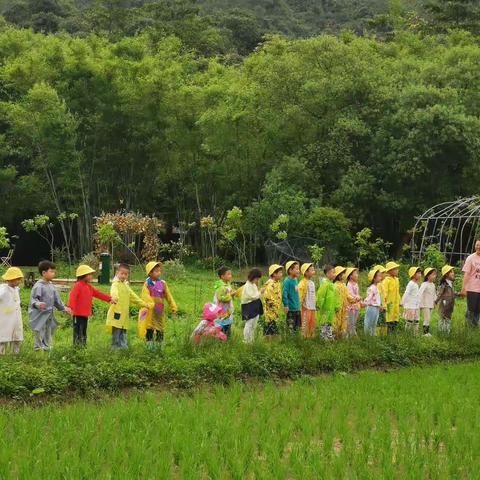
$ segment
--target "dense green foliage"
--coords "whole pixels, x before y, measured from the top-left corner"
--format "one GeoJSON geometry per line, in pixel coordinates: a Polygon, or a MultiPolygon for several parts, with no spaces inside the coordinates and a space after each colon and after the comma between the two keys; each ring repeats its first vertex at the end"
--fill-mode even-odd
{"type": "Polygon", "coordinates": [[[285,385],[269,383],[265,386],[236,384],[232,386],[211,388],[189,395],[166,392],[133,393],[119,398],[106,398],[99,402],[78,401],[72,404],[51,404],[37,408],[4,408],[0,414],[0,475],[3,479],[62,478],[250,478],[267,479],[290,478],[373,478],[475,478],[479,467],[478,402],[480,365],[471,364],[413,368],[390,372],[364,372],[353,375],[338,375],[316,379],[304,378],[285,385]]]}
{"type": "Polygon", "coordinates": [[[393,27],[376,36],[358,36],[348,32],[296,40],[274,35],[260,41],[264,32],[280,31],[295,37],[324,31],[323,26],[292,26],[302,15],[313,22],[321,20],[311,11],[345,7],[352,2],[240,2],[205,1],[196,6],[187,1],[133,2],[122,0],[83,2],[17,0],[19,5],[4,1],[5,19],[18,26],[59,33],[48,35],[2,24],[0,28],[0,195],[6,200],[0,216],[0,224],[17,234],[21,219],[45,213],[54,219],[63,212],[79,214],[73,230],[79,233],[73,247],[77,256],[92,250],[92,218],[103,211],[132,210],[161,216],[169,227],[196,222],[186,235],[201,253],[216,253],[212,238],[219,239],[220,252],[252,262],[266,240],[295,235],[311,237],[340,260],[357,257],[352,248],[354,235],[368,225],[374,238],[381,237],[399,247],[412,224],[414,216],[433,203],[476,192],[480,178],[479,145],[480,110],[478,64],[480,53],[475,27],[459,20],[461,4],[475,24],[474,5],[465,0],[424,4],[422,21],[407,14],[409,4],[370,2],[370,8],[384,10],[384,20],[393,27]],[[241,209],[235,229],[223,223],[234,205],[241,209]],[[210,215],[218,229],[207,234],[201,231],[200,222],[210,215]],[[60,29],[36,28],[34,23],[52,21],[54,16],[62,25],[60,29]],[[268,24],[259,25],[255,34],[241,29],[257,25],[251,16],[268,24]],[[80,35],[80,22],[88,22],[80,35]],[[277,219],[286,219],[280,230],[277,219]]]}

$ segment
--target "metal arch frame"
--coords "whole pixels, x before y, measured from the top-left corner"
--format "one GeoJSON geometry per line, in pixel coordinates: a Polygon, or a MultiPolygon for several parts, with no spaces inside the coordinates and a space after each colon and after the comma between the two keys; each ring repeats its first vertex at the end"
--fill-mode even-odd
{"type": "Polygon", "coordinates": [[[410,244],[412,259],[416,261],[421,260],[428,246],[437,245],[440,250],[450,262],[463,260],[471,251],[480,223],[480,196],[471,196],[447,202],[442,202],[428,209],[424,213],[417,217],[412,232],[412,236],[410,244]]]}

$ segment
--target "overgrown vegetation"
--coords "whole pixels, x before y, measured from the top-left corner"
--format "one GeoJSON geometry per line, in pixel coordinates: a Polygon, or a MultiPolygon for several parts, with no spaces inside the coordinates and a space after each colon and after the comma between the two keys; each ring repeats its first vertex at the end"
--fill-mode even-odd
{"type": "MultiPolygon", "coordinates": [[[[74,19],[77,6],[96,35],[80,35],[79,31],[46,35],[4,24],[0,26],[0,132],[4,143],[0,153],[0,195],[7,200],[0,215],[0,224],[14,234],[24,233],[17,228],[22,220],[44,214],[51,219],[76,211],[74,232],[77,257],[93,250],[93,220],[103,212],[131,211],[159,216],[166,226],[165,238],[195,249],[203,259],[219,256],[245,263],[262,257],[265,242],[298,236],[311,238],[335,260],[356,260],[352,239],[367,226],[373,239],[381,238],[397,252],[416,214],[437,202],[475,193],[480,180],[478,131],[480,124],[478,63],[480,55],[476,30],[450,16],[450,30],[423,28],[432,19],[423,10],[418,14],[425,22],[407,14],[410,7],[394,1],[386,14],[394,28],[385,36],[358,36],[350,32],[299,39],[270,36],[241,56],[231,50],[210,48],[221,43],[222,22],[209,24],[209,14],[199,14],[188,1],[140,2],[104,1],[67,6],[65,15],[50,11],[66,21],[74,19]],[[133,30],[127,25],[141,9],[143,19],[133,30]]],[[[303,11],[307,21],[314,9],[336,8],[337,2],[284,2],[276,6],[258,5],[258,16],[288,16],[289,9],[303,11]]],[[[29,25],[43,17],[28,0],[17,2],[15,19],[7,16],[16,25],[29,25]],[[26,23],[19,19],[29,8],[33,12],[26,23]]],[[[241,20],[224,19],[236,32],[232,38],[240,39],[244,25],[255,25],[242,13],[241,20]]],[[[67,224],[57,224],[56,243],[70,244],[67,224]]],[[[224,13],[230,2],[204,2],[204,8],[224,13]]],[[[448,21],[447,3],[473,8],[472,2],[435,2],[448,21]]],[[[252,2],[239,2],[246,8],[253,9],[252,2]]]]}

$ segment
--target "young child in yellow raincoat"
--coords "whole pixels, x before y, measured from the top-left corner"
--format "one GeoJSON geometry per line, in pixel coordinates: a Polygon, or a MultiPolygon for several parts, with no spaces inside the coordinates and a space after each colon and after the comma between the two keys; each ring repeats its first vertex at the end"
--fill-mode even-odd
{"type": "Polygon", "coordinates": [[[265,319],[264,334],[267,338],[275,337],[278,333],[278,325],[281,307],[282,307],[282,297],[281,280],[283,276],[283,267],[278,264],[274,264],[269,267],[269,278],[264,286],[264,293],[263,297],[264,303],[264,315],[265,319]]]}
{"type": "Polygon", "coordinates": [[[395,262],[391,261],[386,264],[385,269],[386,276],[382,283],[382,290],[385,297],[387,330],[389,334],[394,333],[398,326],[400,314],[400,288],[398,274],[399,276],[399,265],[395,262]]]}
{"type": "Polygon", "coordinates": [[[335,316],[333,328],[334,335],[336,339],[340,339],[346,336],[348,325],[348,305],[359,302],[358,298],[354,297],[350,294],[346,285],[343,280],[345,275],[346,269],[345,267],[337,266],[335,269],[335,278],[334,283],[337,294],[340,301],[340,307],[336,313],[335,316]]]}
{"type": "Polygon", "coordinates": [[[177,310],[177,306],[167,284],[161,277],[161,262],[151,261],[146,266],[146,272],[148,276],[142,288],[141,299],[153,306],[148,309],[142,309],[139,314],[138,329],[139,336],[146,339],[148,349],[156,345],[160,346],[163,341],[166,322],[166,314],[165,303],[166,301],[172,314],[176,314],[177,310]]]}
{"type": "Polygon", "coordinates": [[[115,277],[112,282],[110,295],[116,303],[110,306],[108,311],[106,324],[112,335],[112,349],[128,349],[127,334],[130,317],[130,303],[136,304],[142,307],[149,308],[150,304],[139,298],[129,286],[128,281],[130,270],[129,266],[121,263],[117,269],[115,277]]]}
{"type": "Polygon", "coordinates": [[[381,277],[381,281],[377,285],[378,290],[380,294],[381,300],[382,305],[379,314],[376,330],[376,336],[387,336],[386,309],[386,300],[385,287],[384,282],[386,269],[381,265],[377,265],[372,268],[378,271],[381,277]]]}

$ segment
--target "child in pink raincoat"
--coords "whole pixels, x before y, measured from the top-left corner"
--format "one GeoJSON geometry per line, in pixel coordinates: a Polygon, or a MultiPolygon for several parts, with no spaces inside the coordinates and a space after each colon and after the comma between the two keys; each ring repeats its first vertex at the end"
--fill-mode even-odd
{"type": "Polygon", "coordinates": [[[223,342],[227,341],[227,336],[215,322],[220,317],[223,312],[223,307],[210,303],[204,304],[203,313],[203,318],[194,330],[192,334],[192,339],[195,344],[199,344],[203,337],[211,337],[223,342]]]}

